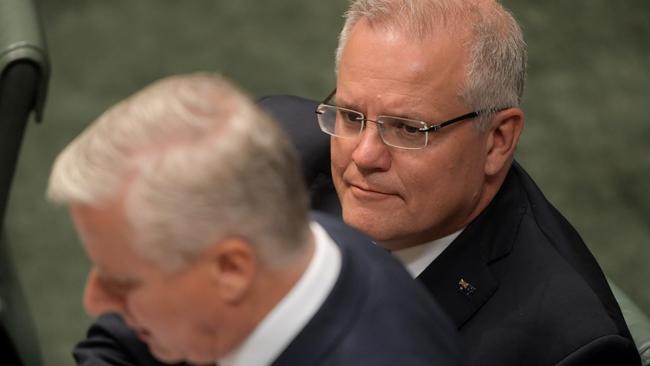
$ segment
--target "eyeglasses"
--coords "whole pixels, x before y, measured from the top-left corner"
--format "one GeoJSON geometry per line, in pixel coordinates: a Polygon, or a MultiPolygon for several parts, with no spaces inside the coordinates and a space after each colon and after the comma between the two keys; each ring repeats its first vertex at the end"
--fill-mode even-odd
{"type": "Polygon", "coordinates": [[[361,134],[367,122],[374,122],[377,126],[382,140],[386,145],[403,149],[421,149],[427,146],[429,138],[429,132],[434,132],[446,126],[462,121],[473,119],[482,114],[495,112],[506,109],[474,111],[438,124],[429,125],[427,122],[398,117],[380,115],[374,120],[367,119],[363,113],[349,109],[336,106],[329,103],[336,92],[335,88],[315,110],[320,128],[324,132],[334,137],[347,138],[355,138],[361,134]]]}

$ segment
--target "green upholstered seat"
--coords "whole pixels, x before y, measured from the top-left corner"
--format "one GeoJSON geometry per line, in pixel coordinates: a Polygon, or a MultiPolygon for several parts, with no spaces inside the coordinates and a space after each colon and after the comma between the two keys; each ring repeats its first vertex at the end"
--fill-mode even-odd
{"type": "Polygon", "coordinates": [[[626,322],[641,356],[642,364],[645,366],[650,366],[650,320],[646,314],[619,288],[613,283],[609,281],[611,289],[619,304],[626,322]]]}

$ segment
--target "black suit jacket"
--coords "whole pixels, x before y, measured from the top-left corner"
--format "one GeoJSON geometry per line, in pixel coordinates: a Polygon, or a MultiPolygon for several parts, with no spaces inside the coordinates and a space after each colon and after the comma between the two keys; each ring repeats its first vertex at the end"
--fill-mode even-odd
{"type": "MultiPolygon", "coordinates": [[[[459,365],[463,348],[449,319],[427,294],[425,289],[413,281],[401,265],[382,249],[371,244],[365,237],[336,220],[320,214],[313,215],[338,244],[342,254],[341,272],[332,291],[316,314],[277,359],[273,362],[274,366],[321,365],[459,365]]],[[[89,366],[112,365],[163,365],[151,357],[147,349],[125,325],[119,317],[113,314],[100,317],[89,331],[88,337],[75,348],[74,355],[79,365],[89,366]]]]}
{"type": "Polygon", "coordinates": [[[472,364],[490,365],[640,365],[640,359],[618,306],[597,263],[575,230],[545,198],[529,176],[515,162],[499,192],[492,202],[418,278],[438,300],[453,320],[467,344],[472,364]]]}
{"type": "Polygon", "coordinates": [[[317,105],[316,101],[294,96],[269,96],[258,99],[257,104],[275,118],[287,133],[299,153],[304,178],[309,190],[312,209],[329,213],[335,216],[341,217],[341,210],[339,201],[331,179],[330,160],[330,152],[329,148],[330,140],[329,136],[321,131],[316,120],[315,110],[317,105]]]}
{"type": "MultiPolygon", "coordinates": [[[[640,365],[640,359],[618,306],[597,263],[573,227],[545,198],[533,181],[518,164],[514,163],[501,189],[486,210],[466,228],[463,232],[418,278],[452,318],[464,340],[471,365],[640,365]]],[[[260,104],[279,120],[297,142],[304,164],[309,164],[305,177],[313,195],[322,195],[321,200],[313,202],[335,214],[341,212],[336,204],[321,201],[337,199],[326,186],[331,184],[329,152],[329,137],[320,131],[314,113],[317,102],[291,96],[274,96],[261,99],[260,104]]]]}

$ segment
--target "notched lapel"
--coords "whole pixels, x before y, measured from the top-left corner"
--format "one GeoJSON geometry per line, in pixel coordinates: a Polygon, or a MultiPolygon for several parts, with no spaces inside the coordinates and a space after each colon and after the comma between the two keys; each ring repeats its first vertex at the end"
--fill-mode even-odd
{"type": "Polygon", "coordinates": [[[509,254],[511,250],[522,219],[527,210],[526,206],[519,206],[516,202],[522,202],[521,195],[525,194],[516,183],[512,168],[500,190],[488,207],[469,225],[435,261],[430,264],[418,278],[428,289],[445,310],[459,329],[484,305],[497,290],[499,285],[498,278],[491,272],[490,265],[509,254]]]}
{"type": "Polygon", "coordinates": [[[478,251],[469,249],[467,245],[456,246],[452,245],[438,257],[418,278],[433,295],[453,321],[457,328],[461,328],[492,295],[498,287],[498,283],[478,251]],[[456,260],[461,256],[463,260],[456,260]]]}

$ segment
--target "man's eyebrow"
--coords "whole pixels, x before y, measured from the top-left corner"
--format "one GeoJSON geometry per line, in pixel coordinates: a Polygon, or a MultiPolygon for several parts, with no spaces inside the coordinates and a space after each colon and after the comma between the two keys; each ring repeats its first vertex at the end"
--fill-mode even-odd
{"type": "MultiPolygon", "coordinates": [[[[420,121],[431,124],[432,123],[436,123],[439,121],[423,118],[424,116],[419,114],[412,111],[391,111],[389,108],[388,112],[381,111],[378,115],[389,117],[393,117],[407,119],[411,120],[420,121]]],[[[367,113],[364,108],[357,104],[353,102],[347,101],[343,99],[341,100],[335,98],[333,102],[335,106],[348,109],[362,113],[367,117],[367,113]]]]}
{"type": "Polygon", "coordinates": [[[429,121],[432,119],[431,116],[428,117],[422,113],[418,112],[415,108],[405,108],[398,105],[394,105],[382,110],[378,112],[378,115],[386,116],[395,117],[413,120],[427,122],[436,122],[434,121],[429,121]]]}
{"type": "Polygon", "coordinates": [[[378,115],[384,116],[393,117],[411,120],[424,122],[429,123],[436,122],[434,121],[430,121],[424,118],[423,118],[418,114],[412,112],[394,113],[386,112],[388,113],[381,113],[378,115]]]}
{"type": "Polygon", "coordinates": [[[333,104],[338,107],[344,108],[360,112],[365,113],[361,107],[361,106],[357,104],[344,99],[345,98],[339,98],[338,95],[335,95],[333,100],[333,104]]]}
{"type": "Polygon", "coordinates": [[[118,275],[112,274],[108,272],[103,268],[99,266],[95,265],[95,269],[97,273],[99,280],[103,282],[121,285],[126,285],[135,284],[138,282],[136,279],[126,275],[118,275]]]}

